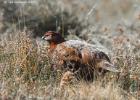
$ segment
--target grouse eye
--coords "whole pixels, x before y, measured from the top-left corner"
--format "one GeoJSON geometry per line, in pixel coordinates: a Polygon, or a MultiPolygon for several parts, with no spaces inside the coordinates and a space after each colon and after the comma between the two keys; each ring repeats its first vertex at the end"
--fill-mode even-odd
{"type": "Polygon", "coordinates": [[[50,35],[55,36],[57,34],[52,34],[50,35]]]}
{"type": "Polygon", "coordinates": [[[47,36],[45,37],[52,36],[47,34],[44,36],[47,36]]]}

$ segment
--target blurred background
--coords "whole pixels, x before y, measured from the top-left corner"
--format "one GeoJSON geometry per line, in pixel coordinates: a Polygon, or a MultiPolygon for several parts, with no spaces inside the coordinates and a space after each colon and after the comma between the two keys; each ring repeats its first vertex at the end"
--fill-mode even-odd
{"type": "Polygon", "coordinates": [[[110,45],[109,42],[110,44],[109,38],[114,37],[117,35],[121,35],[125,34],[129,37],[128,35],[136,36],[138,38],[139,38],[140,30],[140,1],[138,0],[104,0],[50,0],[22,0],[24,1],[16,0],[4,0],[6,1],[1,0],[0,3],[0,33],[2,34],[7,33],[11,33],[18,30],[22,30],[26,29],[31,31],[34,37],[41,36],[47,31],[51,30],[61,32],[64,36],[71,35],[72,35],[72,38],[78,38],[86,40],[92,43],[101,44],[106,45],[104,46],[110,45]]]}
{"type": "Polygon", "coordinates": [[[111,34],[115,34],[116,29],[121,28],[121,26],[124,30],[131,30],[133,31],[128,31],[128,33],[132,34],[136,32],[139,32],[139,24],[137,23],[140,19],[140,1],[138,0],[106,0],[53,0],[21,0],[1,0],[0,3],[0,31],[1,33],[14,31],[16,27],[16,29],[21,30],[26,27],[27,29],[32,30],[35,36],[39,36],[43,34],[44,32],[49,30],[58,31],[64,34],[74,34],[79,36],[80,34],[89,33],[94,33],[99,34],[105,32],[103,31],[108,31],[107,33],[111,34]]]}

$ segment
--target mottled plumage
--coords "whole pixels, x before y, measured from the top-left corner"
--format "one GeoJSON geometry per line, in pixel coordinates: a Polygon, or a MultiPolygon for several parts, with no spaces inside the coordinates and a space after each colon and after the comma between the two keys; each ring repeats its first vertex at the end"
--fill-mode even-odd
{"type": "Polygon", "coordinates": [[[55,32],[51,31],[47,31],[43,37],[43,39],[44,39],[49,42],[50,47],[48,51],[49,52],[49,56],[51,59],[53,66],[52,64],[52,68],[54,65],[56,68],[57,69],[61,69],[65,71],[70,71],[74,73],[77,78],[77,79],[92,80],[94,79],[94,75],[103,75],[107,72],[110,71],[114,72],[118,72],[115,67],[111,64],[111,62],[109,58],[105,53],[101,51],[95,46],[84,41],[76,40],[70,40],[66,41],[61,35],[62,34],[55,32]]]}

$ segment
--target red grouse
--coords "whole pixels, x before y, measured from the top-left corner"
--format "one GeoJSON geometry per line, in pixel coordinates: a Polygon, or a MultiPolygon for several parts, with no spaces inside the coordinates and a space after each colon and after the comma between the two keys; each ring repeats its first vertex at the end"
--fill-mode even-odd
{"type": "Polygon", "coordinates": [[[87,43],[83,41],[77,40],[70,40],[66,41],[62,36],[61,34],[56,32],[50,31],[49,31],[45,33],[45,34],[42,38],[48,41],[48,42],[50,46],[48,50],[48,53],[51,60],[52,66],[53,67],[57,68],[55,69],[59,69],[61,68],[62,70],[69,71],[73,72],[77,78],[77,79],[81,79],[81,78],[85,80],[93,80],[95,75],[103,75],[107,72],[109,71],[114,72],[118,72],[118,70],[112,65],[110,60],[108,56],[103,52],[97,49],[94,45],[87,43]]]}

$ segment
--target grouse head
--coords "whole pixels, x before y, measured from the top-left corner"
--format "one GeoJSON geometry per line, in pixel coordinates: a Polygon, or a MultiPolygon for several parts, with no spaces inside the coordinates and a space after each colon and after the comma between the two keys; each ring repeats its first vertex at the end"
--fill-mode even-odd
{"type": "Polygon", "coordinates": [[[51,44],[51,43],[58,44],[64,42],[65,40],[60,33],[52,31],[47,31],[49,32],[46,32],[42,38],[43,39],[47,41],[51,44]]]}

